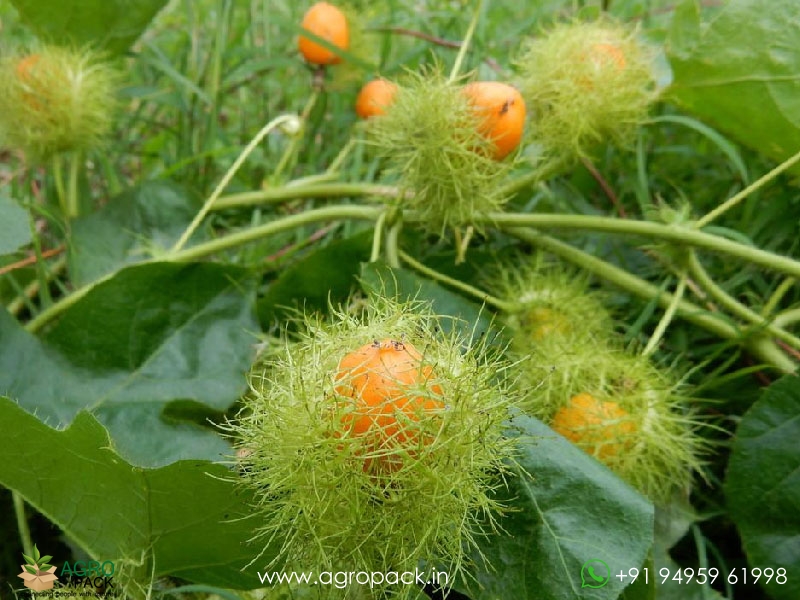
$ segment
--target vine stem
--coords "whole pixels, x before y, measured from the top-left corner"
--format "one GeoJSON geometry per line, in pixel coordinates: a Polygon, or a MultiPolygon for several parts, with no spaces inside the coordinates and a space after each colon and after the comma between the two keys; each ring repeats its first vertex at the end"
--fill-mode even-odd
{"type": "Polygon", "coordinates": [[[80,213],[80,204],[78,194],[78,179],[79,171],[82,160],[80,152],[76,152],[69,156],[69,169],[67,195],[67,201],[68,217],[73,218],[78,217],[80,213]]]}
{"type": "Polygon", "coordinates": [[[798,281],[792,277],[787,277],[776,289],[765,304],[762,310],[762,314],[766,319],[776,308],[785,295],[798,281]]]}
{"type": "Polygon", "coordinates": [[[18,491],[12,491],[12,497],[15,514],[20,537],[24,553],[28,556],[33,556],[33,545],[27,520],[25,513],[25,505],[24,500],[18,491]]]}
{"type": "Polygon", "coordinates": [[[757,265],[796,277],[800,277],[800,262],[789,257],[779,255],[691,228],[644,221],[599,216],[551,214],[491,213],[482,219],[474,220],[504,228],[533,227],[537,229],[572,229],[633,235],[677,242],[690,246],[703,248],[736,257],[757,265]]]}
{"type": "MultiPolygon", "coordinates": [[[[276,182],[296,153],[298,145],[303,136],[303,132],[299,131],[291,140],[280,159],[278,164],[272,174],[272,180],[276,182]]],[[[304,126],[308,118],[320,95],[320,88],[315,86],[314,90],[308,100],[301,114],[301,120],[304,126]]]]}
{"type": "Polygon", "coordinates": [[[756,191],[785,171],[800,162],[800,150],[798,152],[748,186],[730,198],[708,213],[694,224],[696,228],[700,229],[735,206],[752,193],[756,191]]]}
{"type": "Polygon", "coordinates": [[[400,196],[400,192],[396,187],[383,185],[356,183],[343,183],[339,182],[325,183],[314,182],[307,185],[288,185],[277,188],[241,193],[222,197],[212,206],[211,210],[219,210],[271,204],[296,199],[374,196],[379,197],[395,198],[400,196]]]}
{"type": "MultiPolygon", "coordinates": [[[[175,252],[170,253],[163,257],[151,259],[138,264],[161,262],[177,262],[193,260],[236,247],[276,233],[316,222],[343,219],[377,220],[384,210],[377,207],[353,205],[335,205],[307,211],[275,220],[265,224],[240,231],[175,252]]],[[[25,329],[33,334],[73,305],[95,288],[115,276],[113,272],[74,291],[49,307],[27,323],[25,329]]]]}
{"type": "Polygon", "coordinates": [[[800,321],[800,308],[796,308],[787,310],[777,315],[773,322],[776,326],[785,327],[796,322],[800,321]]]}
{"type": "Polygon", "coordinates": [[[466,293],[480,301],[490,305],[503,312],[513,312],[519,308],[516,304],[507,302],[477,288],[454,278],[452,278],[421,263],[408,254],[401,250],[399,253],[401,259],[416,271],[429,278],[448,286],[466,293]]]}
{"type": "Polygon", "coordinates": [[[463,41],[460,47],[448,79],[448,83],[452,83],[457,79],[473,37],[483,8],[483,0],[478,0],[476,8],[463,41]]]}
{"type": "Polygon", "coordinates": [[[383,229],[386,221],[386,212],[382,212],[376,221],[373,233],[373,237],[371,251],[369,261],[370,263],[375,262],[379,259],[380,253],[383,229]]]}
{"type": "MultiPolygon", "coordinates": [[[[618,267],[549,236],[528,228],[511,228],[509,233],[521,240],[537,246],[574,264],[635,295],[648,300],[655,299],[658,304],[666,309],[673,301],[673,295],[660,289],[648,282],[618,267]]],[[[777,369],[790,374],[796,370],[797,365],[772,342],[762,336],[758,336],[743,340],[740,330],[725,319],[710,313],[686,299],[680,299],[676,305],[676,314],[688,321],[724,339],[743,343],[750,353],[777,369]]]]}
{"type": "Polygon", "coordinates": [[[238,170],[261,141],[274,129],[284,124],[297,119],[297,115],[283,115],[274,119],[265,125],[248,144],[233,163],[190,224],[172,248],[171,253],[177,253],[182,249],[199,226],[221,194],[230,182],[238,170]]]}
{"type": "Polygon", "coordinates": [[[679,277],[679,281],[674,294],[665,311],[648,342],[642,352],[642,356],[649,356],[653,353],[664,336],[669,325],[672,321],[674,317],[679,304],[683,299],[685,293],[687,282],[687,276],[684,271],[679,277]]]}
{"type": "MultiPolygon", "coordinates": [[[[739,243],[720,236],[700,231],[693,227],[682,227],[645,221],[586,215],[494,213],[478,220],[487,224],[503,227],[531,226],[542,229],[574,229],[633,235],[677,242],[734,256],[760,266],[772,269],[800,279],[800,261],[739,243]]],[[[214,204],[214,209],[249,206],[283,201],[296,198],[373,196],[395,198],[401,194],[396,187],[382,185],[339,182],[290,186],[276,189],[245,193],[222,198],[214,204]]],[[[535,173],[508,184],[504,190],[507,195],[540,179],[540,174],[535,173]]],[[[414,220],[414,214],[409,214],[405,220],[414,220]]]]}
{"type": "MultiPolygon", "coordinates": [[[[276,188],[235,194],[220,197],[210,210],[220,210],[276,203],[294,199],[336,197],[361,197],[370,196],[392,198],[398,198],[403,195],[397,187],[377,184],[353,182],[322,182],[318,177],[295,180],[276,188]]],[[[550,160],[544,165],[528,174],[519,177],[509,182],[501,188],[500,195],[509,196],[530,185],[554,176],[568,163],[564,160],[550,160]]],[[[414,192],[405,192],[405,197],[412,197],[414,192]]],[[[324,178],[332,175],[326,172],[324,178]]]]}
{"type": "Polygon", "coordinates": [[[29,225],[31,233],[32,244],[34,252],[35,260],[36,279],[39,283],[41,292],[42,305],[46,307],[53,303],[48,284],[48,271],[41,245],[41,239],[37,230],[35,220],[33,213],[29,213],[29,225]]]}
{"type": "MultiPolygon", "coordinates": [[[[661,239],[690,245],[734,256],[752,263],[781,272],[800,279],[800,261],[739,243],[720,236],[703,232],[691,227],[682,227],[638,220],[586,215],[492,213],[476,222],[503,227],[531,226],[541,229],[574,229],[631,235],[661,239]]],[[[321,197],[368,196],[398,197],[400,193],[395,187],[371,184],[345,183],[314,184],[306,186],[301,185],[241,194],[220,199],[213,207],[217,209],[255,205],[270,202],[278,202],[295,198],[321,197]]],[[[508,194],[535,181],[536,177],[523,177],[507,186],[508,194]]],[[[405,220],[414,220],[414,214],[409,214],[405,220]]]]}
{"type": "Polygon", "coordinates": [[[70,211],[67,196],[66,187],[64,181],[62,161],[62,157],[57,155],[53,159],[53,178],[60,207],[65,219],[68,219],[70,211]]]}
{"type": "Polygon", "coordinates": [[[402,228],[402,221],[397,219],[389,228],[386,234],[385,242],[386,260],[388,265],[393,268],[400,268],[399,251],[399,235],[402,228]]]}
{"type": "Polygon", "coordinates": [[[358,142],[355,138],[351,137],[348,141],[342,148],[326,170],[324,175],[331,175],[335,174],[344,162],[348,155],[358,142]]]}
{"type": "Polygon", "coordinates": [[[688,269],[695,280],[705,292],[721,306],[727,310],[733,315],[762,329],[771,335],[782,340],[796,349],[800,349],[800,339],[773,323],[769,323],[767,319],[736,300],[717,284],[702,265],[694,252],[690,252],[688,259],[688,269]]]}
{"type": "MultiPolygon", "coordinates": [[[[26,305],[35,313],[31,300],[42,290],[42,281],[37,278],[29,282],[20,292],[17,297],[6,306],[6,310],[11,314],[17,316],[26,305]]],[[[45,287],[66,268],[66,259],[61,257],[47,270],[45,287]]]]}

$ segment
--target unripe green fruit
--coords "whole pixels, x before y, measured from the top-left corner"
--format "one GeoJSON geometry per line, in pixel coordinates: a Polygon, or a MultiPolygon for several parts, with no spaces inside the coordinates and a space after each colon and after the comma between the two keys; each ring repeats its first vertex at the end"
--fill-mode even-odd
{"type": "Polygon", "coordinates": [[[653,52],[636,38],[635,33],[608,18],[596,22],[560,24],[527,42],[518,63],[523,94],[533,116],[532,129],[536,137],[547,149],[564,155],[578,157],[591,153],[595,146],[607,141],[626,144],[635,130],[647,117],[648,109],[658,97],[655,82],[653,52]]]}
{"type": "Polygon", "coordinates": [[[115,104],[115,85],[117,76],[113,69],[91,52],[53,46],[44,46],[34,53],[22,56],[9,56],[0,61],[0,140],[4,145],[24,151],[30,160],[42,160],[60,152],[86,151],[99,147],[110,132],[115,104]]]}
{"type": "Polygon", "coordinates": [[[506,424],[519,396],[508,384],[496,380],[507,364],[490,345],[443,332],[439,320],[426,304],[406,304],[375,297],[358,314],[335,310],[331,323],[306,319],[299,323],[300,339],[256,362],[250,376],[251,391],[243,400],[243,412],[226,428],[235,441],[242,485],[255,492],[254,522],[257,537],[283,539],[279,560],[299,570],[331,566],[328,570],[381,571],[413,570],[421,560],[457,571],[464,568],[477,537],[494,522],[501,509],[491,491],[503,481],[516,441],[504,435],[506,424]]]}

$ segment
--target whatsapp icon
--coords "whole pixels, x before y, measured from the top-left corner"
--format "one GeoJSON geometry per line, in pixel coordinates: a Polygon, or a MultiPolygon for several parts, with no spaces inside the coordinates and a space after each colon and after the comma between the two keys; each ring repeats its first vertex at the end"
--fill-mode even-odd
{"type": "Polygon", "coordinates": [[[610,581],[610,568],[603,560],[597,559],[590,559],[583,564],[581,571],[582,588],[602,588],[610,581]]]}

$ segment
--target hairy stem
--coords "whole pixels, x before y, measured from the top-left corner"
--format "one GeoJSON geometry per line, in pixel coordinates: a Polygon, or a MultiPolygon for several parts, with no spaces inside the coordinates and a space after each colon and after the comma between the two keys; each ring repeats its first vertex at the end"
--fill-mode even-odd
{"type": "Polygon", "coordinates": [[[485,217],[484,222],[503,228],[532,227],[539,229],[559,229],[592,231],[640,236],[650,239],[660,239],[694,247],[703,248],[738,258],[757,265],[800,278],[800,262],[789,257],[776,254],[691,228],[645,221],[622,219],[601,216],[548,214],[491,213],[485,217]]]}
{"type": "Polygon", "coordinates": [[[219,210],[278,203],[289,200],[298,199],[319,198],[355,197],[371,196],[393,198],[397,197],[401,194],[398,189],[392,186],[357,183],[319,183],[315,182],[307,185],[288,185],[277,188],[236,194],[222,197],[213,205],[212,210],[219,210]]]}
{"type": "MultiPolygon", "coordinates": [[[[659,305],[666,309],[673,301],[673,295],[622,269],[551,237],[527,228],[514,228],[509,232],[519,239],[537,246],[574,264],[635,295],[648,300],[655,299],[659,305]]],[[[708,312],[691,302],[682,299],[677,302],[675,311],[678,316],[724,339],[742,343],[755,356],[779,370],[789,373],[794,372],[798,366],[771,341],[762,337],[743,339],[742,331],[721,317],[708,312]]]]}
{"type": "Polygon", "coordinates": [[[702,265],[694,252],[690,252],[688,266],[690,272],[695,280],[711,298],[733,315],[761,329],[766,333],[782,340],[796,349],[800,349],[800,339],[777,326],[739,302],[731,296],[714,281],[702,265]]]}
{"type": "MultiPolygon", "coordinates": [[[[344,219],[376,220],[382,213],[381,208],[350,205],[337,205],[312,210],[278,219],[265,224],[240,231],[176,252],[171,253],[160,259],[154,259],[144,262],[176,261],[187,261],[199,259],[222,251],[231,249],[276,233],[317,222],[344,219]]],[[[98,286],[113,277],[115,273],[111,273],[65,296],[26,324],[25,328],[30,332],[35,332],[61,314],[98,286]]]]}
{"type": "Polygon", "coordinates": [[[186,261],[199,259],[218,252],[231,249],[256,240],[264,238],[279,232],[296,228],[317,222],[344,219],[376,220],[382,212],[380,208],[354,205],[335,205],[307,211],[275,220],[258,226],[252,227],[203,243],[188,248],[170,255],[167,260],[178,261],[186,261]]]}

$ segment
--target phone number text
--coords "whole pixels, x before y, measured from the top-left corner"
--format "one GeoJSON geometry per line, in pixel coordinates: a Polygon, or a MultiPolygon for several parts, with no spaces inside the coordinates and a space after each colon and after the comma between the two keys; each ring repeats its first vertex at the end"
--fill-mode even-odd
{"type": "Polygon", "coordinates": [[[775,569],[768,567],[763,569],[757,568],[742,568],[730,570],[727,574],[723,574],[716,567],[695,569],[691,568],[672,569],[665,567],[659,569],[656,578],[656,573],[651,573],[649,568],[621,570],[614,576],[626,583],[631,583],[640,577],[644,577],[645,583],[649,583],[651,577],[663,586],[672,581],[678,584],[691,584],[695,583],[701,585],[712,584],[719,579],[725,580],[729,585],[760,583],[764,584],[775,583],[781,585],[786,584],[788,580],[786,569],[782,567],[775,569]]]}

